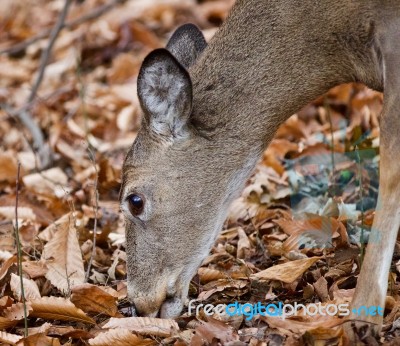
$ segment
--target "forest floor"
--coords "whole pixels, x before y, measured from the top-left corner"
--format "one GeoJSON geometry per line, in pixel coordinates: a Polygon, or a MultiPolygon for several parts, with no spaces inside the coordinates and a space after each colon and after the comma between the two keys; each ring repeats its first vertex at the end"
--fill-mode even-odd
{"type": "MultiPolygon", "coordinates": [[[[112,0],[54,1],[36,0],[1,0],[0,5],[0,344],[11,345],[211,345],[343,345],[342,318],[328,315],[305,316],[304,309],[284,319],[270,316],[216,313],[210,317],[201,308],[189,315],[187,306],[177,320],[131,317],[126,288],[126,260],[124,227],[118,203],[123,158],[137,134],[141,116],[136,90],[136,79],[142,60],[151,50],[163,46],[176,27],[187,22],[197,23],[209,41],[233,4],[231,0],[112,0]],[[45,169],[40,168],[40,158],[48,161],[45,169]],[[51,36],[56,36],[53,47],[48,49],[51,36]],[[22,246],[17,250],[16,233],[22,246]],[[42,63],[47,50],[48,64],[42,63]],[[58,21],[60,32],[54,35],[58,21]],[[59,15],[68,11],[64,20],[59,15]]],[[[189,293],[194,305],[244,303],[322,305],[347,304],[351,301],[362,261],[360,255],[365,247],[374,217],[378,189],[379,143],[378,117],[382,109],[382,95],[356,83],[337,87],[305,107],[281,126],[239,199],[234,202],[218,240],[191,283],[189,293]]],[[[391,268],[381,344],[400,344],[400,305],[399,296],[400,246],[397,242],[391,268]]]]}

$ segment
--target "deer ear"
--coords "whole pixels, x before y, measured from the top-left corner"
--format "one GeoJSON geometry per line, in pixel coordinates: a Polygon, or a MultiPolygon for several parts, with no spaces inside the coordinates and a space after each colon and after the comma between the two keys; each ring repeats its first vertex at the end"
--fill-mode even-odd
{"type": "Polygon", "coordinates": [[[138,97],[144,112],[145,120],[153,131],[163,136],[178,137],[188,137],[188,129],[187,125],[191,113],[192,105],[192,84],[189,74],[186,70],[174,57],[167,49],[156,49],[145,58],[140,70],[138,77],[138,97]]]}
{"type": "Polygon", "coordinates": [[[168,43],[166,48],[173,54],[176,58],[185,68],[189,68],[197,59],[201,53],[205,48],[207,44],[203,35],[199,28],[193,24],[186,24],[179,27],[173,34],[168,43]]]}

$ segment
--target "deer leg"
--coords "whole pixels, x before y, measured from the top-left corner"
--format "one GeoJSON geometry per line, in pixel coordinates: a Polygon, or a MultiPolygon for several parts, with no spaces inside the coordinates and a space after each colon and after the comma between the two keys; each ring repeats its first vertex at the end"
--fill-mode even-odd
{"type": "MultiPolygon", "coordinates": [[[[400,211],[399,207],[400,197],[400,68],[400,42],[395,43],[393,38],[389,44],[382,43],[383,61],[384,91],[384,103],[383,112],[380,122],[380,181],[378,203],[369,242],[364,259],[350,310],[351,314],[348,321],[343,328],[352,345],[361,344],[370,344],[373,337],[378,336],[383,320],[383,314],[388,284],[388,275],[398,231],[400,224],[400,211]],[[364,309],[361,314],[356,312],[363,306],[367,308],[372,306],[376,307],[375,313],[371,310],[372,314],[366,314],[364,309]]],[[[396,37],[388,35],[388,39],[396,37]]]]}

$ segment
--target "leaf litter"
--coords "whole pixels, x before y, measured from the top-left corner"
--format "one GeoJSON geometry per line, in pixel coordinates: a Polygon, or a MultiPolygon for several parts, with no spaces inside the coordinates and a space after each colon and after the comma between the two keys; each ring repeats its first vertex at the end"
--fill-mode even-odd
{"type": "MultiPolygon", "coordinates": [[[[0,307],[0,342],[11,345],[155,345],[161,343],[175,345],[268,345],[344,344],[341,321],[337,316],[309,317],[301,315],[284,319],[257,315],[248,321],[245,317],[216,313],[211,318],[200,309],[189,316],[187,306],[176,321],[153,318],[129,317],[129,304],[126,299],[126,257],[124,243],[124,229],[117,203],[123,157],[136,136],[140,121],[140,108],[136,93],[136,80],[141,61],[150,50],[164,45],[176,26],[188,22],[197,23],[209,40],[226,16],[233,0],[145,0],[130,0],[119,4],[103,15],[63,30],[57,40],[36,100],[30,106],[30,111],[42,129],[55,154],[53,166],[39,173],[29,143],[31,136],[4,107],[0,109],[0,307]],[[22,271],[28,318],[28,336],[24,337],[24,317],[14,238],[15,214],[15,186],[18,159],[22,165],[18,213],[22,246],[22,271]],[[92,263],[88,282],[84,274],[92,256],[92,263]],[[97,248],[92,252],[94,235],[97,248]]],[[[281,126],[240,196],[232,205],[224,227],[210,254],[190,284],[189,297],[198,304],[265,303],[337,304],[351,301],[360,267],[359,251],[368,240],[376,205],[378,188],[379,140],[378,118],[382,108],[382,95],[357,84],[347,84],[333,89],[301,110],[281,126]]],[[[0,4],[0,51],[16,45],[52,27],[62,6],[60,1],[6,1],[0,4]]],[[[0,104],[18,108],[23,106],[38,69],[40,53],[48,45],[48,37],[42,37],[16,54],[0,54],[0,104]]],[[[386,305],[381,343],[396,342],[400,336],[398,282],[400,246],[397,242],[391,273],[391,287],[386,305]]],[[[73,3],[67,20],[73,20],[107,3],[99,0],[86,0],[73,3]]]]}

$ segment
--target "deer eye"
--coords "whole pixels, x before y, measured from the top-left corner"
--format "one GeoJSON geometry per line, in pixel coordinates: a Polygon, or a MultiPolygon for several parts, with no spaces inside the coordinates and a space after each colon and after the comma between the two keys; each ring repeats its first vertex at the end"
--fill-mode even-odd
{"type": "Polygon", "coordinates": [[[135,194],[133,194],[128,197],[129,205],[129,209],[132,215],[136,216],[140,215],[143,211],[144,207],[144,199],[142,196],[135,194]]]}

